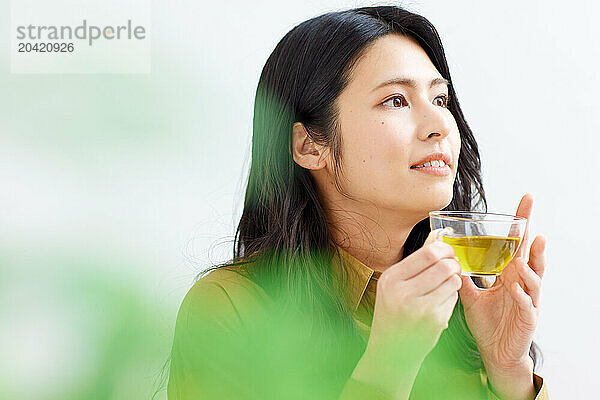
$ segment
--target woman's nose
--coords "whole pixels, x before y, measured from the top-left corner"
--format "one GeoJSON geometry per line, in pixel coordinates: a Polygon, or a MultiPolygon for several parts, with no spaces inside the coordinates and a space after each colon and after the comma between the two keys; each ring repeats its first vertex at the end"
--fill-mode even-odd
{"type": "Polygon", "coordinates": [[[448,119],[444,111],[440,110],[438,106],[432,105],[431,108],[421,114],[419,122],[418,134],[420,139],[425,141],[433,138],[442,139],[449,135],[451,128],[449,124],[448,119]]]}

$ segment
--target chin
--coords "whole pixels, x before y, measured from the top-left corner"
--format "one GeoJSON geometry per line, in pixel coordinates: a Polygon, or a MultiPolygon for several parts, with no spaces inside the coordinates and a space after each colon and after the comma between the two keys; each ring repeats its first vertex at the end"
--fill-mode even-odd
{"type": "Polygon", "coordinates": [[[453,196],[453,192],[451,189],[442,200],[441,198],[438,207],[437,206],[436,210],[430,210],[432,211],[436,211],[441,210],[446,207],[452,202],[453,196]]]}
{"type": "Polygon", "coordinates": [[[443,209],[448,206],[451,202],[453,198],[453,194],[452,190],[441,193],[436,193],[436,196],[429,195],[429,197],[426,201],[426,196],[420,199],[420,201],[415,205],[418,210],[420,210],[420,214],[422,215],[423,219],[428,217],[428,213],[431,211],[438,211],[443,209]]]}
{"type": "MultiPolygon", "coordinates": [[[[385,208],[412,214],[417,218],[422,219],[427,218],[430,211],[438,211],[443,209],[449,205],[453,198],[453,186],[445,185],[441,186],[430,186],[426,188],[416,188],[408,193],[403,190],[396,192],[387,193],[387,197],[384,203],[379,204],[385,208]]],[[[375,199],[374,204],[379,202],[375,199]]]]}

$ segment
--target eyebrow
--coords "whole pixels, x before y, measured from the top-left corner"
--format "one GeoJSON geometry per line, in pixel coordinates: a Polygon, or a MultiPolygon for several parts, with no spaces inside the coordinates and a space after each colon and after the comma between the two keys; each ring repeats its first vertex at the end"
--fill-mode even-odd
{"type": "MultiPolygon", "coordinates": [[[[415,79],[403,77],[396,77],[391,79],[390,79],[380,83],[376,87],[372,89],[372,92],[380,88],[391,85],[400,85],[407,86],[413,88],[415,88],[419,85],[415,79]]],[[[450,82],[444,78],[436,78],[431,80],[429,84],[429,88],[439,85],[444,84],[449,86],[450,82]]]]}

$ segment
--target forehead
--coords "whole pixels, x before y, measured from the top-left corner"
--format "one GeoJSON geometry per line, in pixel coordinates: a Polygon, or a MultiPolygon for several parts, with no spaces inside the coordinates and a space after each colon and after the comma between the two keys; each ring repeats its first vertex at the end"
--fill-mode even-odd
{"type": "Polygon", "coordinates": [[[390,34],[377,39],[358,60],[353,69],[349,85],[367,90],[374,88],[380,82],[393,77],[401,75],[417,80],[422,85],[428,84],[430,80],[441,76],[421,46],[412,38],[395,34],[390,34]]]}

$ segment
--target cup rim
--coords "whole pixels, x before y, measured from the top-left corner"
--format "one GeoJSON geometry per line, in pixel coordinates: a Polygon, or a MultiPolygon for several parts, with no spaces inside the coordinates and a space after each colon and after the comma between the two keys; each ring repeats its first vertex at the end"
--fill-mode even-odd
{"type": "Polygon", "coordinates": [[[465,221],[490,222],[513,223],[519,223],[526,222],[528,218],[513,215],[509,214],[497,213],[491,213],[465,210],[465,211],[456,210],[450,211],[443,211],[433,211],[429,212],[429,218],[434,217],[440,219],[452,220],[465,221]],[[495,219],[473,218],[467,218],[455,216],[454,215],[458,214],[488,215],[502,217],[506,217],[511,218],[510,220],[506,219],[495,219]]]}

